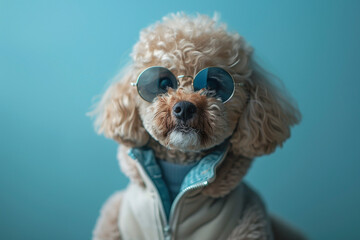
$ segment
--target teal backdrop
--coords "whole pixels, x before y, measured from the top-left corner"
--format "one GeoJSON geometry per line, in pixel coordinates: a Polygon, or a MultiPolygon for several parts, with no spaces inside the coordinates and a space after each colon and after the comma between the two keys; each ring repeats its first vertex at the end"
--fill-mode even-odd
{"type": "Polygon", "coordinates": [[[240,32],[254,48],[263,66],[281,78],[289,91],[297,101],[303,116],[302,123],[293,129],[291,138],[274,154],[257,159],[246,178],[263,196],[270,211],[287,220],[303,231],[312,239],[360,239],[360,186],[360,105],[360,64],[360,1],[321,1],[317,0],[297,1],[269,1],[265,0],[181,1],[76,1],[0,0],[0,239],[9,240],[32,239],[36,240],[51,239],[89,239],[101,206],[110,194],[125,187],[128,181],[119,170],[116,158],[116,143],[96,134],[93,129],[91,120],[86,115],[97,96],[103,92],[112,77],[127,63],[132,46],[137,41],[139,31],[171,12],[184,11],[191,14],[198,12],[211,15],[217,10],[230,30],[240,32]]]}

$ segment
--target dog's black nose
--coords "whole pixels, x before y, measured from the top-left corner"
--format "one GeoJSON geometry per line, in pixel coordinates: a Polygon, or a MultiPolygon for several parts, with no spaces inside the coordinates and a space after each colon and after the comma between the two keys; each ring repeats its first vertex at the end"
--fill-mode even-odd
{"type": "Polygon", "coordinates": [[[196,112],[197,111],[196,107],[193,103],[186,101],[180,101],[173,106],[173,114],[177,119],[185,121],[191,119],[196,112]]]}

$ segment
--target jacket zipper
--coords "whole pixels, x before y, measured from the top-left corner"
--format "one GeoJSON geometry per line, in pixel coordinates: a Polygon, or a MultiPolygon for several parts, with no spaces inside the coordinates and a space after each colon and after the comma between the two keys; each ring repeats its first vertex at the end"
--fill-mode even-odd
{"type": "Polygon", "coordinates": [[[228,146],[225,151],[222,158],[220,160],[216,166],[214,170],[215,172],[214,176],[210,179],[206,181],[190,186],[186,188],[177,195],[173,203],[172,203],[170,212],[169,217],[169,223],[166,221],[167,224],[165,225],[164,230],[164,234],[165,240],[171,240],[171,236],[175,229],[176,224],[175,220],[176,218],[177,221],[177,216],[175,219],[174,214],[178,212],[174,210],[178,209],[177,208],[181,199],[184,199],[184,195],[189,192],[195,190],[206,187],[206,186],[216,178],[216,169],[223,161],[227,155],[228,149],[229,151],[229,146],[228,146]]]}
{"type": "Polygon", "coordinates": [[[178,219],[174,217],[174,214],[178,212],[174,211],[176,210],[178,205],[179,205],[180,200],[184,199],[184,195],[189,192],[195,190],[202,188],[207,186],[209,182],[207,181],[206,181],[190,186],[186,188],[181,192],[178,194],[173,203],[171,207],[169,218],[169,224],[163,229],[166,230],[167,238],[164,239],[168,240],[169,239],[170,240],[171,238],[172,233],[171,232],[175,230],[175,223],[176,225],[175,218],[176,220],[178,219]]]}
{"type": "Polygon", "coordinates": [[[155,194],[157,199],[157,203],[156,204],[160,205],[160,212],[163,224],[162,232],[163,234],[164,240],[171,240],[172,232],[174,228],[175,230],[174,222],[174,218],[173,216],[178,205],[178,202],[182,199],[184,195],[190,191],[194,190],[199,189],[208,185],[208,181],[205,181],[186,188],[178,194],[173,203],[171,207],[169,218],[169,222],[166,216],[164,207],[161,200],[160,195],[155,185],[151,180],[151,179],[147,173],[147,172],[143,170],[141,164],[138,163],[141,168],[140,172],[141,171],[148,179],[155,194]]]}

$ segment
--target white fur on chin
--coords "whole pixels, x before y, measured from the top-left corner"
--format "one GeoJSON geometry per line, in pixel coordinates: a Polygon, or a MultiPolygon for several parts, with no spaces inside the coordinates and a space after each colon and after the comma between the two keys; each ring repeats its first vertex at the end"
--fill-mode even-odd
{"type": "Polygon", "coordinates": [[[179,131],[175,130],[173,131],[172,131],[169,137],[169,146],[172,147],[178,148],[183,150],[187,150],[192,149],[199,144],[200,140],[198,135],[197,133],[193,131],[187,132],[186,133],[179,131]]]}

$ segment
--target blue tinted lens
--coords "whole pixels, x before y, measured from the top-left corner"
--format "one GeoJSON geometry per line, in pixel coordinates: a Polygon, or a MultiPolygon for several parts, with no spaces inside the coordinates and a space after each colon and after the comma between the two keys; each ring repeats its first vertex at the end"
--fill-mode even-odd
{"type": "Polygon", "coordinates": [[[207,82],[208,72],[208,68],[201,70],[195,77],[193,83],[194,91],[197,91],[204,88],[207,88],[207,82]]]}
{"type": "Polygon", "coordinates": [[[176,77],[172,73],[172,72],[165,68],[161,67],[150,67],[142,72],[139,76],[137,82],[137,86],[139,95],[145,100],[149,102],[152,102],[154,98],[160,94],[166,93],[169,88],[177,89],[177,81],[176,77]]]}
{"type": "Polygon", "coordinates": [[[204,89],[209,90],[210,96],[214,96],[217,98],[221,98],[222,102],[228,101],[232,96],[234,92],[234,83],[233,79],[229,73],[221,68],[215,67],[211,67],[201,70],[195,77],[193,83],[194,91],[199,91],[200,89],[204,89]]]}

